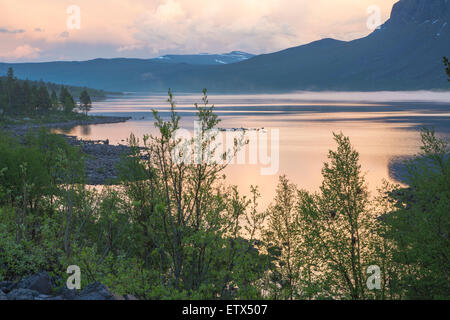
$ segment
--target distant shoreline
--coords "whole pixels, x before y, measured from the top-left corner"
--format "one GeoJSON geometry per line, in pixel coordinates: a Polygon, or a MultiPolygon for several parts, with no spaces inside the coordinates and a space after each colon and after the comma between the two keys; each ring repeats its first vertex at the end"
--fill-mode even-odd
{"type": "Polygon", "coordinates": [[[26,131],[30,129],[35,129],[43,127],[50,128],[64,128],[73,127],[81,125],[86,125],[109,124],[120,123],[125,122],[133,118],[131,117],[126,117],[104,116],[91,116],[86,119],[76,119],[67,121],[53,122],[32,123],[14,124],[6,124],[3,128],[9,131],[26,131]]]}

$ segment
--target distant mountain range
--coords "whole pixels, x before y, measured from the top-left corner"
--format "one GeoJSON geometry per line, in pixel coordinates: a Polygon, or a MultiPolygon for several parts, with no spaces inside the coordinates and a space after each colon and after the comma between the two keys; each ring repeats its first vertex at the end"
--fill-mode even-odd
{"type": "Polygon", "coordinates": [[[19,77],[37,80],[42,78],[47,81],[92,87],[110,91],[131,91],[162,92],[170,88],[180,92],[198,92],[205,87],[211,92],[234,93],[283,92],[299,90],[329,90],[352,91],[449,89],[450,85],[446,79],[442,61],[444,55],[450,56],[450,0],[400,0],[393,8],[390,19],[367,37],[347,42],[331,39],[327,39],[269,54],[254,56],[239,52],[222,55],[165,56],[158,59],[99,59],[81,62],[63,62],[8,64],[0,64],[0,74],[5,73],[8,67],[12,66],[19,77]]]}

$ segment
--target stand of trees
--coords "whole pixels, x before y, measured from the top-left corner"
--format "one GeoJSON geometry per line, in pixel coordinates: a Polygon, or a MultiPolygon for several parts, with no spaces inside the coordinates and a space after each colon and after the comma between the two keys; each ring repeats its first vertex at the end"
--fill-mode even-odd
{"type": "MultiPolygon", "coordinates": [[[[67,114],[73,113],[77,107],[77,104],[66,86],[57,86],[49,91],[48,85],[43,82],[38,82],[18,80],[14,75],[13,69],[10,68],[4,80],[0,79],[0,115],[7,116],[29,116],[47,114],[51,112],[56,112],[61,111],[67,114]],[[59,87],[59,93],[54,89],[59,87]]],[[[80,109],[87,114],[91,107],[91,100],[87,91],[83,89],[80,99],[80,109]]]]}

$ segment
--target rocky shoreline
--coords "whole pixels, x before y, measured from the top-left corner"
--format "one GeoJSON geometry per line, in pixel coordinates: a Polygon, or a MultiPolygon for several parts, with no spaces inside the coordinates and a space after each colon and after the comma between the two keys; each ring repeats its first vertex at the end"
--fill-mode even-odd
{"type": "Polygon", "coordinates": [[[139,300],[135,297],[127,294],[123,296],[112,293],[105,285],[97,282],[90,284],[81,290],[70,290],[64,286],[58,288],[55,279],[51,278],[48,272],[42,272],[23,279],[17,282],[11,281],[4,281],[0,282],[0,300],[54,300],[139,300]]]}
{"type": "Polygon", "coordinates": [[[111,124],[116,123],[120,123],[125,122],[133,118],[130,117],[122,117],[100,116],[92,116],[87,119],[77,120],[72,120],[63,122],[45,123],[36,123],[14,124],[6,125],[5,128],[7,130],[13,130],[21,132],[21,131],[25,132],[30,129],[35,129],[43,127],[50,128],[70,128],[81,125],[111,124]]]}
{"type": "MultiPolygon", "coordinates": [[[[109,183],[118,178],[119,173],[117,169],[117,165],[120,161],[122,156],[128,154],[131,150],[127,145],[110,145],[108,140],[102,141],[81,140],[76,137],[63,134],[59,135],[64,136],[70,145],[79,147],[87,155],[86,160],[86,169],[87,183],[91,185],[104,185],[109,183]]],[[[53,129],[61,128],[66,129],[81,125],[85,125],[108,124],[125,122],[131,119],[130,117],[92,117],[87,120],[76,120],[65,122],[54,123],[34,124],[6,125],[4,129],[19,137],[25,136],[30,129],[38,129],[42,127],[53,129]]]]}
{"type": "Polygon", "coordinates": [[[65,136],[69,144],[73,146],[78,146],[86,155],[85,166],[87,181],[88,185],[105,185],[113,183],[119,176],[117,166],[124,155],[128,155],[131,151],[130,147],[123,145],[110,145],[107,140],[103,141],[80,140],[76,137],[70,136],[65,136]]]}

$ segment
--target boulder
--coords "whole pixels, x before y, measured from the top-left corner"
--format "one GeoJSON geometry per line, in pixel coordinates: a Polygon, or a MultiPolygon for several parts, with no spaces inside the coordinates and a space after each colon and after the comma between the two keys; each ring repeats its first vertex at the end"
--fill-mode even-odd
{"type": "Polygon", "coordinates": [[[7,300],[33,300],[40,295],[38,291],[27,289],[18,288],[20,289],[15,289],[10,292],[7,296],[7,300]]]}
{"type": "Polygon", "coordinates": [[[0,282],[0,290],[4,292],[6,294],[10,292],[13,288],[15,284],[14,282],[10,281],[4,281],[0,282]]]}
{"type": "Polygon", "coordinates": [[[53,289],[57,284],[53,285],[49,275],[46,271],[26,278],[16,283],[9,281],[0,282],[0,300],[138,300],[137,298],[131,295],[120,296],[113,293],[104,285],[98,282],[89,285],[81,291],[77,290],[70,290],[64,286],[56,293],[53,289]]]}
{"type": "Polygon", "coordinates": [[[62,287],[58,292],[58,296],[59,296],[64,300],[74,300],[76,299],[78,294],[78,290],[71,290],[66,287],[62,287]]]}
{"type": "Polygon", "coordinates": [[[116,296],[112,293],[110,291],[106,286],[101,284],[101,283],[96,282],[87,286],[87,287],[83,289],[79,295],[74,299],[79,300],[116,300],[116,296]]]}
{"type": "Polygon", "coordinates": [[[53,296],[40,294],[40,295],[35,298],[35,300],[52,300],[53,298],[53,296]]]}
{"type": "Polygon", "coordinates": [[[50,277],[47,272],[41,272],[41,273],[34,275],[33,275],[22,280],[13,288],[16,289],[28,289],[36,291],[40,294],[46,295],[50,295],[52,292],[52,285],[50,277]]]}

